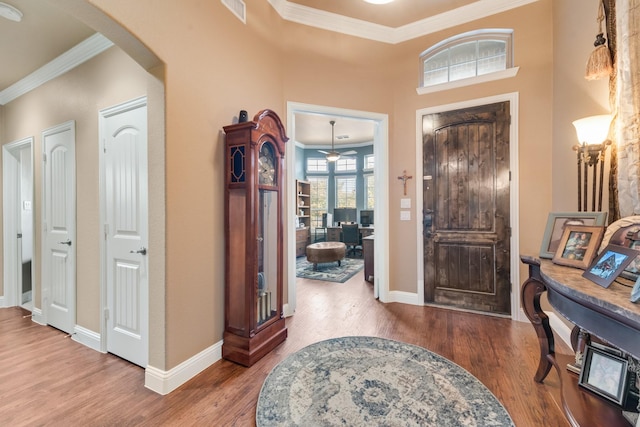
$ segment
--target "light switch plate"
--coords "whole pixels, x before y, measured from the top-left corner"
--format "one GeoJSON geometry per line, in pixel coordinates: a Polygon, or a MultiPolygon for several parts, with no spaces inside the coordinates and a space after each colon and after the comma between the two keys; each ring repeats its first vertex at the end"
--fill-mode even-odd
{"type": "Polygon", "coordinates": [[[410,221],[411,219],[411,211],[402,210],[401,212],[400,210],[400,220],[403,221],[410,221]]]}
{"type": "Polygon", "coordinates": [[[411,199],[409,198],[402,198],[401,201],[401,209],[410,209],[411,207],[411,199]]]}

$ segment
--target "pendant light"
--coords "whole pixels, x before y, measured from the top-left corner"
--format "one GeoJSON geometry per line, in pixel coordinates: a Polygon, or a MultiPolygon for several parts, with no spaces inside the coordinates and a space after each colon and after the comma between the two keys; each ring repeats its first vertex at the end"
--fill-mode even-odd
{"type": "Polygon", "coordinates": [[[21,22],[23,15],[21,11],[13,6],[3,2],[0,2],[0,17],[2,17],[15,22],[21,22]]]}
{"type": "Polygon", "coordinates": [[[334,150],[334,129],[335,121],[331,119],[330,123],[332,127],[332,142],[331,151],[326,154],[326,157],[327,161],[331,162],[335,162],[336,161],[340,158],[340,154],[334,150]]]}

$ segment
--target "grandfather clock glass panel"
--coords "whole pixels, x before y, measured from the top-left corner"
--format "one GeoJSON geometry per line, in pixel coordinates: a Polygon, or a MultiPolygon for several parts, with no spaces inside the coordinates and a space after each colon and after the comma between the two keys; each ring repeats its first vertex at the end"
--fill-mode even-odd
{"type": "Polygon", "coordinates": [[[287,140],[281,121],[272,110],[263,110],[256,115],[253,120],[223,127],[226,133],[225,146],[226,161],[225,170],[225,247],[226,251],[225,270],[225,328],[222,352],[224,358],[249,367],[287,338],[283,309],[283,232],[283,195],[284,145],[287,140]]]}
{"type": "Polygon", "coordinates": [[[261,213],[259,217],[258,260],[258,298],[257,311],[258,325],[260,325],[277,314],[277,307],[275,303],[278,297],[278,288],[276,285],[278,281],[277,259],[278,247],[277,237],[276,233],[279,214],[277,208],[277,194],[272,191],[266,191],[260,190],[260,205],[261,213]]]}

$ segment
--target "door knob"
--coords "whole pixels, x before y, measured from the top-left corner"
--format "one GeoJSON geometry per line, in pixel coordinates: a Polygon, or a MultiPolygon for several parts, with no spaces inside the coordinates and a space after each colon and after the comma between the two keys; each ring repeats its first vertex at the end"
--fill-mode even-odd
{"type": "Polygon", "coordinates": [[[69,246],[73,245],[72,244],[71,240],[67,239],[66,241],[59,242],[59,244],[64,244],[69,246]]]}
{"type": "Polygon", "coordinates": [[[136,251],[132,250],[131,249],[130,253],[138,253],[142,255],[146,255],[147,253],[147,249],[144,247],[142,247],[136,251]]]}

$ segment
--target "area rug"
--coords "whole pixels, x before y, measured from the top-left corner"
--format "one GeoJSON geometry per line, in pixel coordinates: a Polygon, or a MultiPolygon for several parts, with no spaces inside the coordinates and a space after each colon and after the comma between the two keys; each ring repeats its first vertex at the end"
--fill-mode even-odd
{"type": "Polygon", "coordinates": [[[456,364],[421,347],[385,339],[372,337],[342,337],[315,343],[287,357],[269,373],[262,387],[257,404],[256,421],[258,427],[281,426],[435,426],[439,427],[460,426],[514,426],[509,414],[497,399],[478,379],[456,364]]]}
{"type": "Polygon", "coordinates": [[[296,277],[300,277],[310,279],[326,281],[344,283],[358,272],[363,269],[364,263],[363,259],[344,258],[341,262],[341,267],[337,262],[325,263],[319,263],[317,266],[317,271],[313,271],[313,264],[308,262],[306,257],[299,257],[296,261],[296,277]]]}

